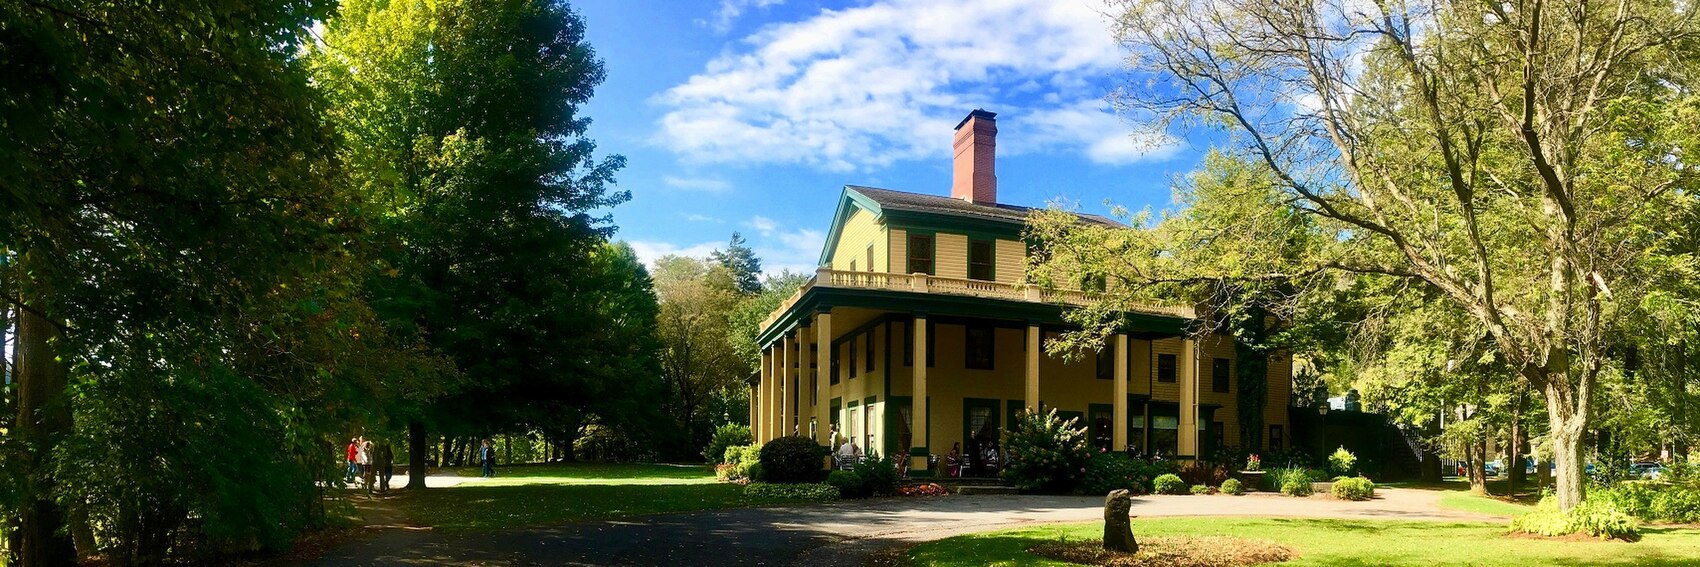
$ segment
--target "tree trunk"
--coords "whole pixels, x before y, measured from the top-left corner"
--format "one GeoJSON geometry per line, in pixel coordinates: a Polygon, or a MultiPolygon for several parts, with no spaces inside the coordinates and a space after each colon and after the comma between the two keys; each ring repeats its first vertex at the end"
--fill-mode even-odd
{"type": "Polygon", "coordinates": [[[1469,450],[1469,465],[1468,470],[1472,493],[1479,494],[1487,494],[1485,482],[1485,470],[1486,442],[1484,437],[1472,441],[1469,450]]]}
{"type": "Polygon", "coordinates": [[[576,428],[565,431],[561,443],[563,460],[569,462],[576,461],[576,442],[578,435],[578,431],[576,428]]]}
{"type": "MultiPolygon", "coordinates": [[[[1437,483],[1441,482],[1445,472],[1440,453],[1433,444],[1425,440],[1419,446],[1422,454],[1421,479],[1426,482],[1437,483]]],[[[1428,439],[1433,439],[1439,436],[1440,430],[1440,420],[1437,416],[1423,425],[1423,438],[1428,439]]]]}
{"type": "Polygon", "coordinates": [[[423,423],[416,419],[408,423],[409,462],[408,475],[409,479],[406,488],[412,490],[421,490],[426,488],[428,441],[423,423]]]}
{"type": "Polygon", "coordinates": [[[1568,403],[1568,398],[1548,393],[1547,400],[1550,430],[1555,466],[1555,493],[1561,509],[1567,510],[1582,502],[1585,496],[1585,483],[1583,458],[1583,433],[1585,425],[1584,416],[1575,415],[1575,407],[1568,403]]]}
{"type": "Polygon", "coordinates": [[[20,567],[72,565],[77,563],[76,548],[66,532],[65,515],[55,501],[53,491],[54,483],[48,460],[57,448],[57,444],[70,429],[72,417],[66,396],[67,372],[64,362],[53,350],[61,342],[60,327],[36,313],[21,308],[16,342],[18,403],[18,413],[12,434],[24,442],[26,448],[20,472],[30,481],[21,483],[27,491],[17,518],[17,546],[13,551],[20,567]]]}
{"type": "Polygon", "coordinates": [[[1513,498],[1517,495],[1519,487],[1526,484],[1526,475],[1524,453],[1527,442],[1527,429],[1523,424],[1527,401],[1527,394],[1520,391],[1513,402],[1510,424],[1510,442],[1508,446],[1506,464],[1508,482],[1507,495],[1513,498]]]}

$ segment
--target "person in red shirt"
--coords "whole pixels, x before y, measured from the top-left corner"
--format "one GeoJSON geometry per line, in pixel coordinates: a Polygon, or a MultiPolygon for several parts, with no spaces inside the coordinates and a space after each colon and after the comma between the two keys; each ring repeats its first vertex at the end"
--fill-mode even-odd
{"type": "Polygon", "coordinates": [[[352,438],[346,448],[346,457],[347,471],[345,475],[345,482],[351,482],[355,477],[357,467],[358,445],[357,446],[358,438],[352,438]]]}

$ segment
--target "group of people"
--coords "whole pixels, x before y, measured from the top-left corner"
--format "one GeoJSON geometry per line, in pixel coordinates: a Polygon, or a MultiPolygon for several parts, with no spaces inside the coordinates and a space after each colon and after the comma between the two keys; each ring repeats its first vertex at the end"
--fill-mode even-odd
{"type": "Polygon", "coordinates": [[[346,448],[347,469],[344,482],[354,483],[357,479],[369,492],[375,489],[384,492],[389,491],[394,469],[394,461],[393,450],[388,442],[375,444],[361,435],[352,438],[346,448]]]}

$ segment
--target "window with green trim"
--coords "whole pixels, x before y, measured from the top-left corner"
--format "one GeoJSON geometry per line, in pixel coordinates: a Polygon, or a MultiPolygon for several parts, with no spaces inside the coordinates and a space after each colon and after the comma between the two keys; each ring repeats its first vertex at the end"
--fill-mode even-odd
{"type": "Polygon", "coordinates": [[[1212,391],[1218,393],[1226,393],[1230,392],[1231,363],[1229,359],[1225,358],[1213,358],[1212,363],[1212,391]]]}
{"type": "Polygon", "coordinates": [[[871,330],[866,334],[864,351],[865,359],[865,366],[864,370],[871,373],[875,370],[876,366],[875,362],[876,356],[875,341],[876,333],[871,330]]]}
{"type": "Polygon", "coordinates": [[[929,234],[910,234],[908,241],[908,273],[924,273],[930,275],[935,274],[934,267],[934,237],[929,234]]]}
{"type": "Polygon", "coordinates": [[[968,325],[965,332],[966,336],[965,345],[965,368],[991,370],[994,365],[995,337],[995,328],[985,325],[968,325]]]}
{"type": "Polygon", "coordinates": [[[874,244],[869,244],[866,249],[866,263],[867,271],[872,272],[876,271],[875,269],[874,254],[874,244]]]}
{"type": "Polygon", "coordinates": [[[829,374],[830,378],[829,385],[836,385],[840,383],[840,377],[839,350],[835,344],[831,349],[829,365],[830,365],[829,374]]]}
{"type": "Polygon", "coordinates": [[[847,345],[849,358],[848,363],[848,376],[852,379],[858,376],[858,366],[857,361],[858,355],[856,346],[859,336],[851,336],[847,345]]]}
{"type": "Polygon", "coordinates": [[[989,240],[971,240],[969,247],[969,279],[990,281],[994,279],[994,242],[989,240]]]}
{"type": "Polygon", "coordinates": [[[1177,358],[1175,354],[1157,354],[1157,381],[1164,383],[1173,383],[1177,381],[1177,358]]]}

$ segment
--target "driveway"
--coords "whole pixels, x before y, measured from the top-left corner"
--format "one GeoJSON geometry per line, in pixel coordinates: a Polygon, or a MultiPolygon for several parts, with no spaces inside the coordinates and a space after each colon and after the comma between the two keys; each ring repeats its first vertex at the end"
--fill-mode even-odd
{"type": "MultiPolygon", "coordinates": [[[[904,545],[962,534],[1044,523],[1093,521],[1102,519],[1102,498],[1053,496],[950,496],[930,498],[887,498],[810,506],[735,509],[661,515],[569,524],[556,527],[469,534],[388,528],[339,548],[310,565],[675,565],[859,565],[868,554],[890,546],[904,545]]],[[[1323,497],[1300,499],[1260,493],[1243,496],[1148,496],[1135,499],[1131,513],[1137,517],[1180,516],[1264,516],[1396,520],[1504,521],[1498,517],[1444,510],[1434,505],[1441,492],[1410,489],[1378,489],[1376,500],[1354,503],[1323,497]]]]}

